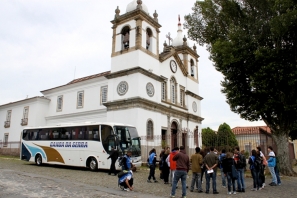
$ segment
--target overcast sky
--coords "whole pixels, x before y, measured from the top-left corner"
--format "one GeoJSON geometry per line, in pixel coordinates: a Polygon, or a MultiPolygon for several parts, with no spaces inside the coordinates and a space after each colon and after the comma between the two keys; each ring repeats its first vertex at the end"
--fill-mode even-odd
{"type": "MultiPolygon", "coordinates": [[[[24,0],[0,0],[0,105],[34,96],[41,96],[40,91],[65,84],[74,79],[110,70],[111,59],[112,27],[110,21],[114,18],[116,6],[119,6],[120,14],[126,13],[126,6],[133,0],[24,0]]],[[[225,102],[226,98],[221,92],[220,82],[223,76],[216,71],[209,59],[209,53],[202,47],[198,46],[199,62],[199,95],[203,97],[202,106],[203,127],[209,127],[217,131],[219,125],[225,122],[232,128],[238,126],[255,126],[264,125],[264,122],[249,122],[239,118],[240,116],[230,111],[229,105],[225,102]]],[[[160,30],[160,50],[162,50],[166,35],[169,31],[174,39],[176,35],[178,14],[180,13],[182,24],[184,15],[191,13],[195,0],[141,0],[148,8],[150,16],[157,10],[159,22],[162,26],[160,30]]],[[[192,47],[194,42],[188,40],[192,47]]],[[[182,31],[186,34],[186,30],[182,31]]]]}

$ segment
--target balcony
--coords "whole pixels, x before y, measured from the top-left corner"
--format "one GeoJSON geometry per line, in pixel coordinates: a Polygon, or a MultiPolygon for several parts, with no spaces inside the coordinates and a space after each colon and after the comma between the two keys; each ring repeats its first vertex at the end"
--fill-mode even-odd
{"type": "Polygon", "coordinates": [[[5,121],[4,124],[4,128],[9,128],[10,126],[10,121],[5,121]]]}
{"type": "Polygon", "coordinates": [[[28,118],[23,118],[25,119],[21,119],[21,125],[24,126],[28,124],[28,118]]]}

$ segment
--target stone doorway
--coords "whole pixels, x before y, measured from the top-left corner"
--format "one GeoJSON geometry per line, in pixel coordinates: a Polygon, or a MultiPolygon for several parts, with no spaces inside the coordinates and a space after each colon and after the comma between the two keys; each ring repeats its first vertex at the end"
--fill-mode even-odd
{"type": "Polygon", "coordinates": [[[176,122],[172,122],[171,127],[171,147],[172,149],[178,146],[178,124],[176,122]]]}

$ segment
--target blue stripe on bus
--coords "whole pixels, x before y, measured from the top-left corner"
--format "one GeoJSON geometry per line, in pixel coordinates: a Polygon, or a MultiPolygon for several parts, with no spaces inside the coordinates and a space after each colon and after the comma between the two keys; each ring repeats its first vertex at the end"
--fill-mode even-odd
{"type": "Polygon", "coordinates": [[[37,153],[41,153],[42,156],[45,160],[46,158],[46,156],[43,150],[43,149],[36,147],[30,146],[27,144],[24,145],[28,148],[28,149],[30,152],[33,158],[34,157],[35,157],[37,153]]]}

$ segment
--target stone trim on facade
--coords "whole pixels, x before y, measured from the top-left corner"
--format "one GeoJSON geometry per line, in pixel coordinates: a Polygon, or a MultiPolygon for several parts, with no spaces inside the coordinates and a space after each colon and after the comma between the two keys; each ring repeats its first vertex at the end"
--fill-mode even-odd
{"type": "Polygon", "coordinates": [[[193,96],[192,97],[197,99],[201,101],[202,100],[204,99],[200,96],[188,90],[184,93],[187,95],[193,96]]]}
{"type": "Polygon", "coordinates": [[[174,57],[182,72],[184,76],[188,76],[188,72],[186,67],[185,66],[177,53],[176,53],[172,56],[174,57]]]}
{"type": "Polygon", "coordinates": [[[157,75],[144,69],[140,67],[134,67],[134,68],[123,70],[116,72],[110,74],[105,76],[108,79],[118,78],[119,77],[129,75],[136,73],[140,73],[151,78],[160,82],[162,82],[166,80],[164,77],[160,76],[157,75]]]}
{"type": "Polygon", "coordinates": [[[127,109],[136,108],[140,108],[160,113],[167,115],[171,115],[175,117],[177,117],[181,119],[196,122],[200,124],[205,119],[201,117],[190,113],[181,111],[173,108],[171,106],[167,106],[142,98],[138,97],[134,97],[132,98],[122,100],[118,100],[110,102],[105,103],[103,104],[107,107],[107,111],[113,111],[127,109]]]}
{"type": "Polygon", "coordinates": [[[124,14],[111,21],[112,24],[114,24],[114,26],[117,26],[126,22],[132,19],[133,17],[136,20],[145,20],[151,25],[157,28],[163,27],[159,24],[159,23],[155,21],[152,17],[142,10],[138,9],[137,9],[130,12],[124,14]]]}

